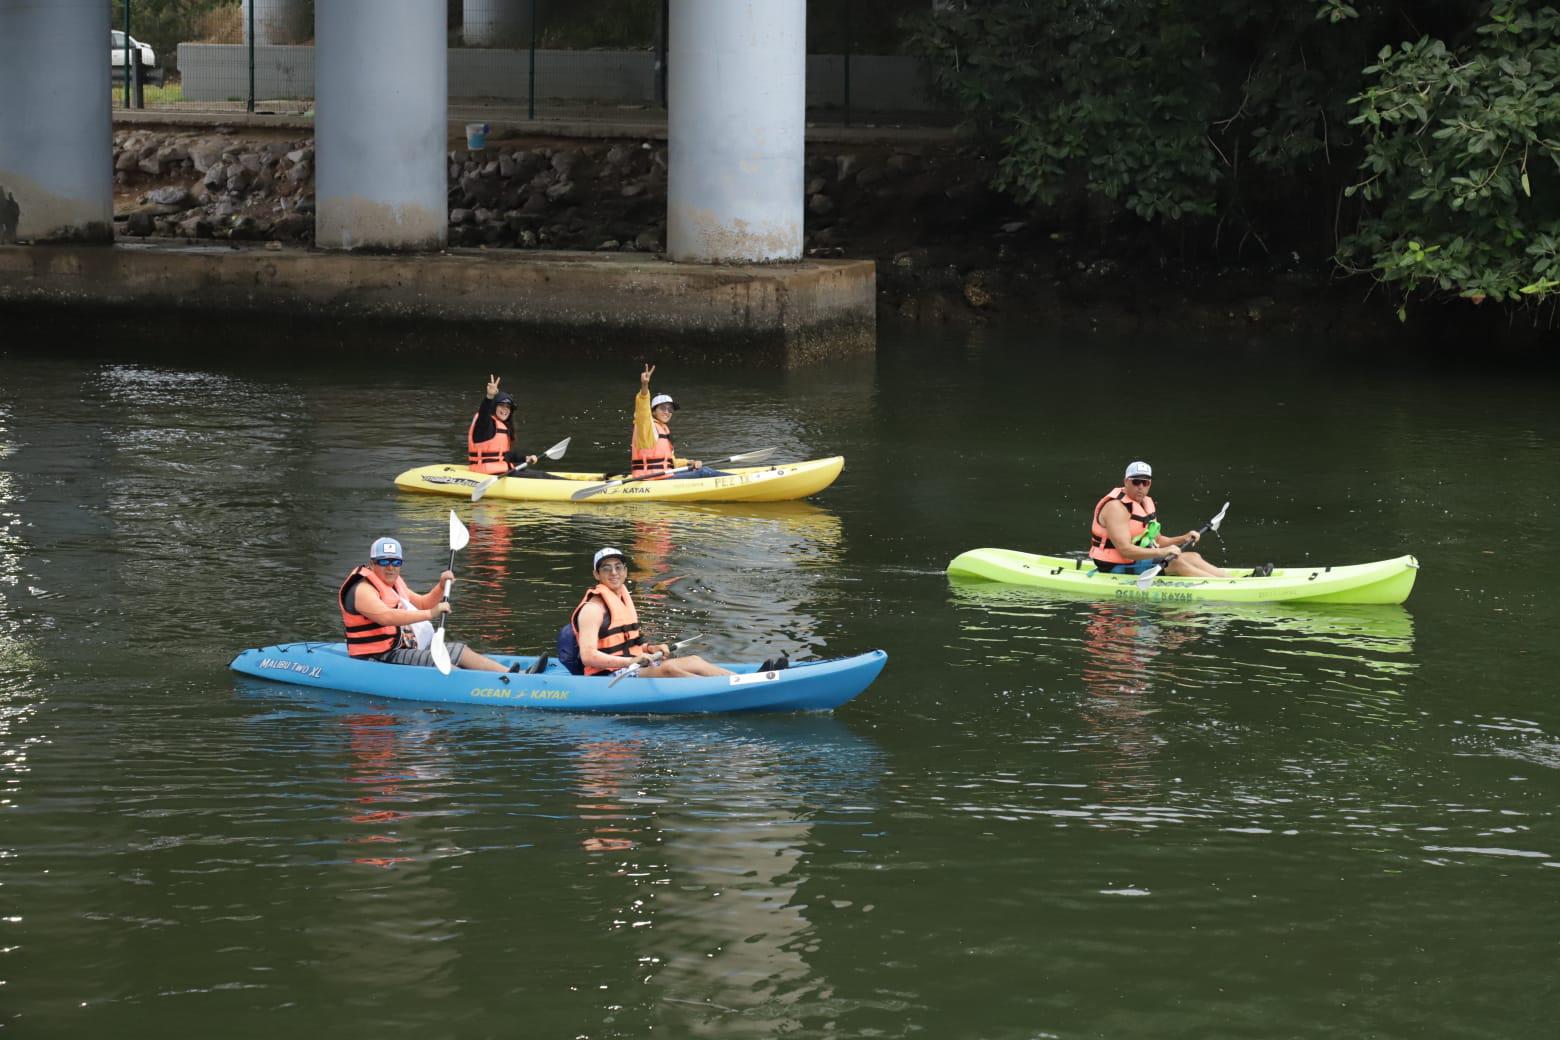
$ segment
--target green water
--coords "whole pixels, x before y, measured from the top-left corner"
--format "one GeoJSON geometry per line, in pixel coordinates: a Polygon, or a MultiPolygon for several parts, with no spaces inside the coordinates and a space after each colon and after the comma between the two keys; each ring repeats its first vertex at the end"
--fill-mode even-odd
{"type": "Polygon", "coordinates": [[[377,534],[405,539],[409,581],[424,589],[443,566],[448,500],[396,493],[398,470],[456,457],[487,372],[500,365],[533,449],[571,434],[570,467],[621,466],[638,364],[575,366],[401,356],[324,361],[82,359],[47,334],[0,356],[0,1032],[21,1036],[644,1037],[1552,1037],[1560,991],[1560,714],[1555,691],[1557,413],[1551,376],[1433,372],[1398,345],[1342,357],[1315,343],[1114,341],[1016,328],[943,333],[886,328],[878,357],[794,374],[660,368],[656,384],[679,397],[678,445],[703,459],[775,444],[785,459],[845,454],[840,482],[810,503],[721,507],[460,505],[473,536],[457,568],[453,633],[480,648],[530,653],[548,645],[583,589],[591,550],[612,543],[631,552],[643,610],[657,636],[703,632],[706,657],[830,656],[883,647],[888,670],[864,696],[831,716],[599,718],[493,709],[439,710],[240,679],[225,669],[235,651],[265,642],[338,637],[334,589],[377,534]],[[1154,462],[1159,509],[1179,531],[1234,503],[1210,557],[1234,563],[1358,562],[1415,552],[1424,568],[1406,608],[1153,608],[948,584],[945,562],[971,546],[1080,549],[1091,505],[1137,456],[1154,462]]]}

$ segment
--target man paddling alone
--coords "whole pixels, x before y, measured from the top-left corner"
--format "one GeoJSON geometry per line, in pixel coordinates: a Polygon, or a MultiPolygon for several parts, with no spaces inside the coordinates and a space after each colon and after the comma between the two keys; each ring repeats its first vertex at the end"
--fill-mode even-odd
{"type": "Polygon", "coordinates": [[[1155,504],[1148,491],[1152,483],[1152,468],[1145,461],[1132,461],[1126,469],[1122,485],[1103,496],[1094,508],[1091,529],[1090,557],[1101,572],[1140,574],[1163,562],[1165,573],[1178,576],[1229,577],[1228,573],[1206,561],[1199,553],[1183,548],[1197,543],[1199,536],[1195,530],[1173,537],[1163,536],[1155,504]]]}
{"type": "Polygon", "coordinates": [[[642,479],[725,477],[725,472],[704,466],[701,461],[677,458],[669,427],[674,413],[681,408],[668,393],[651,396],[650,381],[656,367],[646,363],[640,377],[641,386],[635,400],[635,411],[631,445],[630,476],[642,479]],[[681,467],[692,467],[679,472],[672,472],[681,467]]]}
{"type": "MultiPolygon", "coordinates": [[[[407,586],[400,575],[404,560],[401,544],[393,537],[380,537],[372,543],[369,561],[350,572],[338,591],[338,601],[345,628],[348,653],[353,658],[371,659],[393,664],[434,667],[431,650],[434,636],[433,620],[451,609],[443,597],[445,583],[455,580],[452,571],[441,572],[438,582],[426,593],[416,594],[407,586]]],[[[451,662],[459,668],[499,672],[515,670],[476,652],[458,641],[447,644],[451,662]]]]}
{"type": "Polygon", "coordinates": [[[560,635],[559,657],[569,667],[572,648],[566,646],[567,636],[571,634],[578,650],[578,660],[585,675],[604,675],[635,664],[641,665],[637,675],[649,678],[677,678],[695,676],[724,676],[734,674],[697,656],[671,657],[668,645],[645,643],[641,632],[636,608],[626,587],[627,575],[626,558],[620,549],[606,547],[594,554],[592,568],[597,584],[587,591],[571,615],[569,624],[560,635]],[[658,664],[652,654],[661,654],[658,664]]]}
{"type": "MultiPolygon", "coordinates": [[[[509,393],[501,391],[499,377],[490,373],[485,395],[468,429],[468,467],[478,472],[504,476],[515,472],[515,467],[523,463],[529,468],[538,462],[538,456],[520,452],[514,448],[516,439],[515,400],[509,393]]],[[[527,478],[558,479],[555,475],[528,468],[524,471],[527,478]]]]}

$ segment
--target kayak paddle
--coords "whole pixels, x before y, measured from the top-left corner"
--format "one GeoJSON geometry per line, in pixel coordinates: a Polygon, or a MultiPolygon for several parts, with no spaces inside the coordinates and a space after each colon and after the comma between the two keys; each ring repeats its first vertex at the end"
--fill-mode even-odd
{"type": "MultiPolygon", "coordinates": [[[[650,476],[631,476],[618,478],[584,488],[572,494],[570,499],[577,501],[593,496],[614,487],[650,479],[657,479],[660,475],[650,476]]],[[[707,465],[717,466],[734,463],[762,461],[779,450],[775,446],[734,455],[707,465]]],[[[691,465],[669,470],[668,474],[688,472],[694,469],[691,465]]]]}
{"type": "MultiPolygon", "coordinates": [[[[439,622],[434,634],[430,654],[435,665],[441,674],[448,675],[452,672],[452,663],[445,642],[444,624],[447,613],[440,615],[439,622]]],[[[469,542],[469,532],[452,509],[449,515],[450,570],[452,570],[456,552],[464,548],[469,542]]],[[[452,582],[446,582],[443,601],[447,602],[450,597],[452,582]]]]}
{"type": "MultiPolygon", "coordinates": [[[[503,474],[496,474],[481,481],[471,492],[471,502],[477,502],[493,487],[503,474]]],[[[563,457],[570,443],[571,437],[567,437],[543,453],[544,457],[556,461],[563,457]]],[[[515,474],[526,468],[529,463],[523,461],[510,472],[515,474]]]]}
{"type": "MultiPolygon", "coordinates": [[[[609,689],[622,679],[637,675],[643,664],[636,662],[628,667],[618,670],[608,684],[609,689]]],[[[702,634],[693,636],[673,644],[668,648],[673,654],[684,647],[702,638],[702,634]]],[[[659,651],[649,655],[652,665],[658,662],[663,656],[659,651]]]]}
{"type": "MultiPolygon", "coordinates": [[[[1141,575],[1138,579],[1136,584],[1138,589],[1147,589],[1172,558],[1160,561],[1141,575]]],[[[1198,537],[1192,544],[1200,542],[1201,536],[1210,530],[1217,532],[1230,506],[1228,500],[1221,509],[1212,519],[1197,530],[1198,537]]]]}

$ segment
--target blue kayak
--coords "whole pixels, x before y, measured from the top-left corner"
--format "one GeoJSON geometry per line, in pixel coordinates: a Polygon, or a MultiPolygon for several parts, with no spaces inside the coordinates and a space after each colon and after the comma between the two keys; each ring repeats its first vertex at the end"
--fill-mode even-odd
{"type": "Polygon", "coordinates": [[[608,688],[611,676],[575,676],[554,661],[540,674],[523,673],[536,658],[490,655],[507,665],[519,661],[522,672],[502,673],[457,669],[446,677],[431,667],[404,666],[350,658],[343,643],[290,643],[242,651],[229,665],[236,672],[278,682],[389,698],[441,703],[484,704],[521,708],[608,713],[788,712],[830,710],[848,702],[868,687],[883,669],[888,655],[879,650],[847,658],[794,663],[782,671],[758,672],[755,664],[721,664],[736,673],[730,676],[663,679],[629,677],[608,688]]]}

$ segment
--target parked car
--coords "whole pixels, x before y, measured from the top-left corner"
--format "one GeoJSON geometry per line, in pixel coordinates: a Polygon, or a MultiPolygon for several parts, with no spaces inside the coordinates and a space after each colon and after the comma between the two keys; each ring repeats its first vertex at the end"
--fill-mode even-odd
{"type": "MultiPolygon", "coordinates": [[[[135,39],[132,35],[129,39],[130,46],[140,52],[140,59],[143,72],[143,82],[160,84],[162,80],[162,71],[158,66],[156,55],[152,47],[135,39]]],[[[126,58],[126,34],[120,30],[111,30],[110,61],[113,79],[120,81],[123,77],[126,58]]]]}

